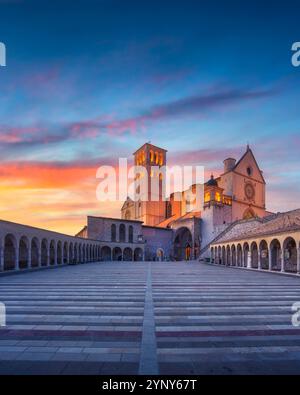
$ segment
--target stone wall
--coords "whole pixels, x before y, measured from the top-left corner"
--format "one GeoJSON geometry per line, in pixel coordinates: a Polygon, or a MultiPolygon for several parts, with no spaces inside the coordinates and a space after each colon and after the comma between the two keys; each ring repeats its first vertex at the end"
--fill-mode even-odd
{"type": "Polygon", "coordinates": [[[158,255],[159,250],[162,250],[164,259],[169,259],[172,251],[173,232],[171,229],[159,228],[155,227],[143,226],[142,229],[143,234],[145,243],[145,260],[151,261],[159,259],[159,253],[158,255]]]}

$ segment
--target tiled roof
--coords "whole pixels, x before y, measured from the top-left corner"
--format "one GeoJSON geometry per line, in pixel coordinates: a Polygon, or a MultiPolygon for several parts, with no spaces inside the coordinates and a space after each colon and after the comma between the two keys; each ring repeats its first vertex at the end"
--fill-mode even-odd
{"type": "Polygon", "coordinates": [[[226,233],[225,233],[223,237],[217,240],[218,245],[220,243],[232,241],[243,240],[257,237],[274,235],[285,232],[294,231],[300,230],[300,209],[284,213],[280,213],[271,215],[262,219],[258,219],[245,221],[240,222],[226,233]]]}

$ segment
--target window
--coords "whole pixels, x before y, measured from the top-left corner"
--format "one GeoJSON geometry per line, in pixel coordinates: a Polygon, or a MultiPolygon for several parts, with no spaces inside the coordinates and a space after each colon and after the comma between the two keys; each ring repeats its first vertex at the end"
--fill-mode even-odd
{"type": "Polygon", "coordinates": [[[150,152],[150,162],[154,162],[154,153],[151,149],[150,152]]]}
{"type": "Polygon", "coordinates": [[[252,176],[253,172],[252,168],[249,166],[247,168],[247,172],[248,176],[252,176]]]}
{"type": "Polygon", "coordinates": [[[129,235],[128,239],[129,243],[133,243],[133,226],[130,225],[129,228],[129,235]]]}
{"type": "Polygon", "coordinates": [[[216,192],[215,195],[215,199],[217,202],[221,202],[221,196],[220,192],[216,192]]]}
{"type": "Polygon", "coordinates": [[[205,195],[204,202],[207,203],[210,201],[210,192],[206,192],[205,195]]]}
{"type": "Polygon", "coordinates": [[[116,241],[116,226],[114,223],[111,227],[111,241],[114,242],[116,241]]]}
{"type": "Polygon", "coordinates": [[[119,228],[119,241],[121,242],[125,242],[126,238],[126,229],[124,224],[121,224],[119,228]]]}
{"type": "Polygon", "coordinates": [[[162,166],[163,166],[163,161],[164,163],[163,157],[163,153],[160,153],[159,165],[162,166]]]}

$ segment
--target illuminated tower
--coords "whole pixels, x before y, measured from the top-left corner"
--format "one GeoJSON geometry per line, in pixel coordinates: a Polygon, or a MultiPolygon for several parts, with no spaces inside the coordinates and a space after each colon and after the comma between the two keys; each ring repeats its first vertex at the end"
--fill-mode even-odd
{"type": "Polygon", "coordinates": [[[147,190],[143,196],[144,198],[134,203],[134,215],[136,220],[143,221],[145,225],[151,226],[155,226],[165,220],[166,215],[165,187],[163,182],[164,174],[164,166],[166,166],[166,155],[167,151],[161,148],[155,146],[149,143],[146,143],[134,153],[134,160],[135,166],[142,166],[146,169],[148,177],[145,182],[147,182],[147,190]],[[157,187],[153,187],[154,183],[157,187]]]}

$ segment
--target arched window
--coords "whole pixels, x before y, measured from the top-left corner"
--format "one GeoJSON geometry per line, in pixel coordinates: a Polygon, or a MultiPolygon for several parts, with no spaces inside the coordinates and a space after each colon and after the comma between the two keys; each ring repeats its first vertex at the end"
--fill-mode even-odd
{"type": "Polygon", "coordinates": [[[111,241],[114,242],[116,241],[116,225],[114,224],[112,224],[111,229],[111,241]]]}
{"type": "Polygon", "coordinates": [[[151,149],[150,152],[150,162],[154,162],[154,153],[151,149]]]}
{"type": "Polygon", "coordinates": [[[124,224],[121,224],[119,228],[119,241],[121,242],[125,242],[126,238],[126,229],[124,224]]]}
{"type": "Polygon", "coordinates": [[[163,157],[163,153],[160,153],[159,158],[159,165],[162,166],[163,166],[164,158],[163,157]]]}
{"type": "Polygon", "coordinates": [[[129,234],[128,239],[129,243],[133,243],[133,226],[130,225],[129,228],[129,234]]]}
{"type": "Polygon", "coordinates": [[[216,192],[215,195],[215,199],[217,202],[221,202],[221,196],[220,192],[216,192]]]}
{"type": "Polygon", "coordinates": [[[205,195],[204,202],[206,203],[210,202],[211,196],[210,197],[210,192],[206,192],[205,195]]]}

